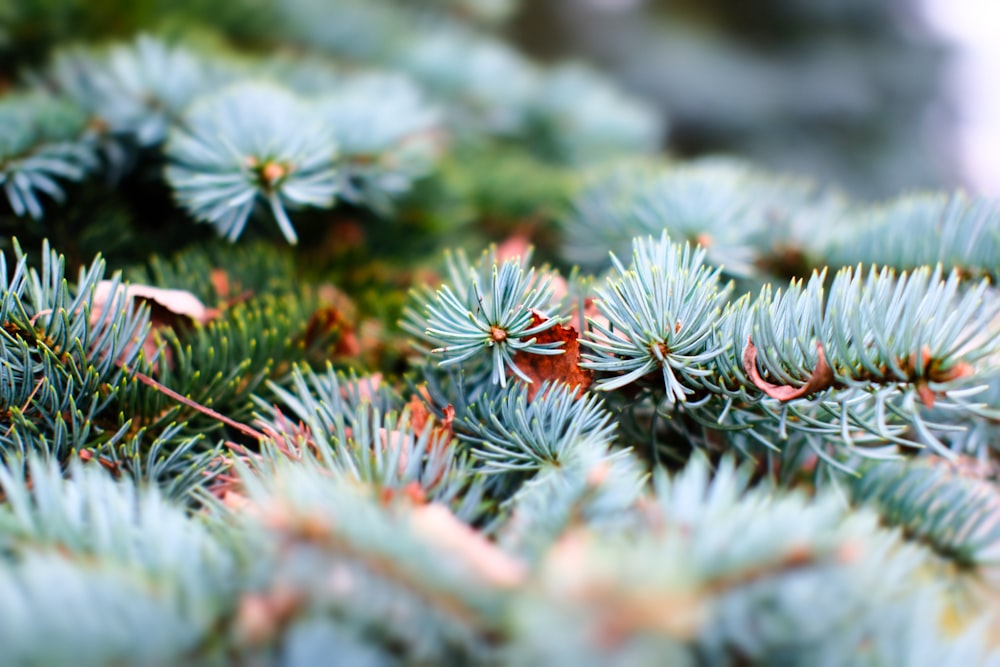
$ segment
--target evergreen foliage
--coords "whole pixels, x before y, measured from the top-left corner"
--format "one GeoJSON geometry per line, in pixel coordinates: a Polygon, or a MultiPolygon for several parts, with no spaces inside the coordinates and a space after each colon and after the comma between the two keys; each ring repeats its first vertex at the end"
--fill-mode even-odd
{"type": "Polygon", "coordinates": [[[668,125],[601,75],[576,64],[536,64],[502,41],[494,31],[517,7],[507,0],[261,2],[262,22],[215,33],[197,0],[120,19],[158,29],[122,40],[64,47],[56,11],[40,0],[18,0],[6,39],[42,34],[59,44],[42,60],[27,46],[18,80],[0,93],[0,224],[8,234],[0,258],[0,664],[87,664],[996,664],[998,622],[996,425],[1000,416],[999,206],[966,194],[911,194],[880,204],[852,201],[835,189],[721,157],[687,162],[652,157],[668,125]],[[37,15],[54,22],[45,31],[28,30],[37,15]],[[178,40],[175,22],[200,29],[178,40]]]}

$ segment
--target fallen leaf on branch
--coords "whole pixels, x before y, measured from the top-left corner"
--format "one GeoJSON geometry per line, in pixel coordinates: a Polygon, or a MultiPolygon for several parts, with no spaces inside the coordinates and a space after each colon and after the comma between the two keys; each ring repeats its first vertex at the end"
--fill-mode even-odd
{"type": "MultiPolygon", "coordinates": [[[[420,395],[413,395],[408,404],[410,411],[410,420],[414,433],[418,435],[422,433],[428,421],[432,416],[427,406],[429,399],[425,388],[421,388],[420,395]]],[[[453,435],[452,425],[455,417],[455,408],[450,404],[443,409],[443,417],[434,426],[434,435],[440,437],[447,436],[449,440],[453,435]]]]}
{"type": "MultiPolygon", "coordinates": [[[[149,305],[151,329],[145,339],[140,342],[146,359],[152,359],[159,347],[157,331],[164,328],[177,329],[192,323],[204,324],[218,317],[221,310],[208,307],[192,293],[185,290],[160,288],[150,286],[133,284],[118,284],[116,290],[114,281],[104,280],[96,284],[91,304],[90,320],[92,325],[100,322],[110,304],[122,294],[126,300],[140,300],[149,305]]],[[[163,355],[168,365],[173,363],[168,348],[163,355]]]]}
{"type": "Polygon", "coordinates": [[[128,284],[118,284],[117,290],[113,292],[114,281],[105,280],[99,282],[95,287],[92,303],[91,316],[92,321],[97,320],[102,316],[109,303],[120,293],[124,292],[125,298],[139,299],[149,304],[151,311],[151,320],[155,326],[175,326],[182,317],[194,322],[204,324],[216,318],[221,312],[217,309],[208,307],[192,293],[185,290],[160,288],[144,285],[128,284]]]}
{"type": "Polygon", "coordinates": [[[398,497],[402,496],[409,502],[415,505],[423,505],[427,503],[427,497],[424,490],[417,481],[411,481],[400,489],[385,487],[381,489],[379,499],[384,506],[388,505],[398,497]]]}
{"type": "MultiPolygon", "coordinates": [[[[574,327],[558,324],[534,336],[538,344],[562,342],[562,354],[554,355],[541,355],[518,351],[514,356],[514,362],[522,372],[532,380],[532,384],[528,385],[529,400],[534,398],[543,382],[560,382],[577,387],[577,399],[591,385],[593,378],[592,372],[579,366],[581,355],[578,333],[574,327]]],[[[548,319],[533,310],[532,315],[532,326],[538,326],[548,319]]]]}
{"type": "Polygon", "coordinates": [[[323,306],[313,313],[298,340],[309,350],[321,346],[325,348],[331,356],[337,357],[358,355],[361,350],[358,339],[353,327],[337,307],[331,306],[323,306]]]}
{"type": "Polygon", "coordinates": [[[232,287],[230,283],[228,272],[221,268],[215,268],[210,271],[209,280],[217,296],[223,300],[227,299],[230,295],[232,287]]]}
{"type": "Polygon", "coordinates": [[[965,361],[960,361],[946,369],[941,367],[941,360],[932,358],[929,346],[924,345],[919,353],[911,353],[907,364],[901,364],[907,372],[917,375],[914,385],[919,398],[926,407],[932,408],[936,399],[936,393],[929,387],[930,382],[944,383],[970,376],[974,373],[973,367],[965,361]]]}
{"type": "Polygon", "coordinates": [[[756,361],[757,349],[749,336],[743,355],[743,368],[755,386],[770,397],[783,401],[790,401],[832,387],[835,381],[835,377],[832,369],[827,362],[824,349],[821,343],[817,341],[817,364],[806,383],[798,387],[773,384],[763,379],[758,371],[756,361]]]}

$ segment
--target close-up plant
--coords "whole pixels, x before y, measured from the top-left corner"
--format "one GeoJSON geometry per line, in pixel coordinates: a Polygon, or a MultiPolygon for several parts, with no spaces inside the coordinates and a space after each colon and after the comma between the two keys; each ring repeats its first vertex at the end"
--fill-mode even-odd
{"type": "Polygon", "coordinates": [[[722,3],[472,0],[147,0],[143,2],[14,0],[0,14],[0,665],[1000,665],[1000,655],[1000,377],[1000,199],[956,187],[962,176],[924,135],[946,89],[939,48],[913,17],[849,3],[770,2],[752,12],[722,3]]]}

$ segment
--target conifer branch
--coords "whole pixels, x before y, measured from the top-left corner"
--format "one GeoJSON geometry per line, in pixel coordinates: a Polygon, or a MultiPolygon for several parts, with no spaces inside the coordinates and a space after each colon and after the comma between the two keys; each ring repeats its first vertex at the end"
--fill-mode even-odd
{"type": "Polygon", "coordinates": [[[0,102],[0,182],[11,210],[18,216],[30,215],[34,219],[43,218],[43,209],[39,194],[44,194],[58,202],[64,200],[64,191],[59,181],[80,181],[97,166],[95,148],[85,115],[68,101],[42,91],[3,96],[0,102]]]}

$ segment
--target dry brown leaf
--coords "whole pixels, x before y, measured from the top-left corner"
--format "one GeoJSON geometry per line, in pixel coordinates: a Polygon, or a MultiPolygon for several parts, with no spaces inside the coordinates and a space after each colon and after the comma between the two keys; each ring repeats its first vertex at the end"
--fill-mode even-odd
{"type": "MultiPolygon", "coordinates": [[[[413,395],[408,404],[410,411],[410,420],[414,433],[418,434],[422,432],[432,415],[426,404],[430,401],[426,388],[421,387],[419,395],[413,395]]],[[[434,437],[450,440],[453,435],[452,425],[454,421],[455,411],[454,406],[450,404],[443,409],[443,418],[438,420],[434,427],[434,437]]]]}
{"type": "Polygon", "coordinates": [[[209,280],[216,294],[220,299],[224,300],[228,298],[232,288],[228,274],[223,268],[215,268],[210,271],[209,280]]]}
{"type": "Polygon", "coordinates": [[[400,489],[396,489],[388,487],[382,488],[380,492],[380,499],[383,505],[388,505],[398,497],[401,496],[405,498],[414,505],[423,505],[427,503],[427,498],[426,493],[420,483],[414,480],[410,482],[400,489]]]}
{"type": "Polygon", "coordinates": [[[114,281],[104,280],[95,285],[91,316],[92,320],[98,320],[111,300],[120,292],[124,292],[126,298],[140,299],[148,303],[151,309],[151,318],[155,326],[175,326],[180,318],[186,318],[191,321],[203,324],[217,317],[220,311],[215,308],[209,308],[191,292],[184,290],[160,288],[138,284],[118,285],[116,292],[112,291],[114,281]]]}
{"type": "Polygon", "coordinates": [[[408,404],[411,424],[415,433],[421,433],[431,415],[423,399],[419,396],[415,394],[411,398],[408,404]]]}
{"type": "Polygon", "coordinates": [[[918,396],[923,404],[929,408],[933,407],[936,395],[929,385],[930,382],[950,382],[973,374],[974,370],[970,363],[961,361],[946,369],[941,368],[941,361],[932,357],[930,347],[925,345],[920,352],[911,354],[908,360],[908,364],[902,364],[905,370],[918,376],[914,384],[918,396]]]}
{"type": "Polygon", "coordinates": [[[503,551],[472,528],[458,519],[446,506],[436,503],[415,507],[411,514],[411,525],[415,532],[428,540],[437,547],[454,555],[478,575],[491,584],[502,587],[515,587],[523,583],[528,573],[525,563],[503,551]]]}
{"type": "MultiPolygon", "coordinates": [[[[544,381],[559,382],[578,387],[577,398],[592,384],[592,372],[579,366],[581,355],[578,333],[574,327],[557,324],[535,336],[537,343],[563,342],[563,354],[553,355],[540,355],[518,351],[514,356],[514,362],[522,372],[532,380],[532,384],[528,385],[529,399],[533,399],[544,381]]],[[[537,326],[546,321],[545,317],[533,311],[531,327],[537,326]]]]}
{"type": "Polygon", "coordinates": [[[338,308],[331,306],[323,306],[316,310],[310,318],[305,329],[299,337],[300,342],[308,349],[318,345],[322,345],[329,348],[329,352],[333,357],[354,356],[360,353],[361,349],[354,328],[338,308]]]}
{"type": "MultiPolygon", "coordinates": [[[[91,324],[96,323],[103,317],[106,307],[121,293],[127,299],[138,299],[149,304],[151,328],[145,339],[141,341],[143,351],[147,359],[152,358],[159,347],[158,330],[165,328],[176,329],[191,323],[205,324],[220,315],[220,309],[208,307],[192,293],[184,290],[160,288],[135,284],[118,284],[115,290],[113,281],[105,280],[99,282],[95,287],[91,308],[91,324]]],[[[168,366],[173,362],[168,349],[164,349],[164,358],[168,366]]],[[[127,349],[123,355],[129,354],[127,349]]]]}
{"type": "Polygon", "coordinates": [[[770,397],[783,401],[790,401],[832,387],[835,381],[835,377],[832,369],[827,362],[824,349],[821,343],[817,341],[817,364],[806,383],[799,387],[773,384],[763,379],[758,371],[756,361],[757,349],[749,336],[743,355],[743,363],[744,369],[755,386],[770,397]]]}

